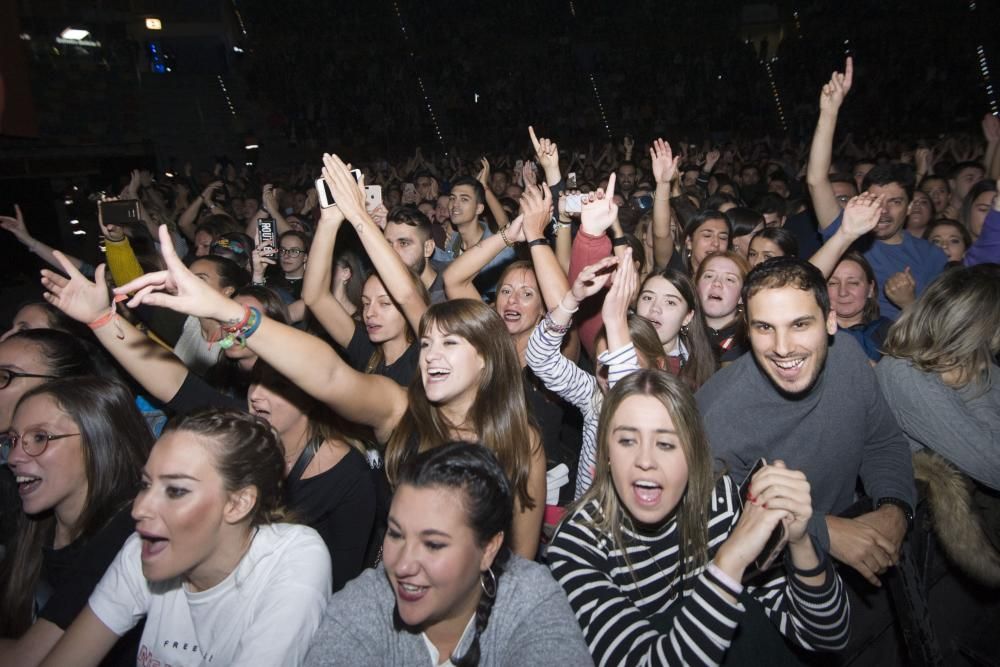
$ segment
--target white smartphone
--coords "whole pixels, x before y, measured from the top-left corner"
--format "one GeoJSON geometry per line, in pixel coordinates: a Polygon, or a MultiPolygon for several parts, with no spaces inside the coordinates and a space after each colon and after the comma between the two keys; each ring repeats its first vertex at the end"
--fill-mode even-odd
{"type": "Polygon", "coordinates": [[[382,189],[380,185],[373,185],[369,186],[365,186],[366,204],[366,209],[369,213],[382,205],[382,189]]]}
{"type": "Polygon", "coordinates": [[[574,215],[579,215],[582,211],[582,204],[584,195],[581,193],[567,195],[565,210],[567,214],[574,215]]]}
{"type": "MultiPolygon", "coordinates": [[[[318,195],[318,200],[321,208],[328,208],[336,205],[334,196],[322,177],[315,181],[315,185],[318,195]]],[[[360,181],[362,175],[360,169],[355,169],[350,171],[356,182],[360,181]]]]}

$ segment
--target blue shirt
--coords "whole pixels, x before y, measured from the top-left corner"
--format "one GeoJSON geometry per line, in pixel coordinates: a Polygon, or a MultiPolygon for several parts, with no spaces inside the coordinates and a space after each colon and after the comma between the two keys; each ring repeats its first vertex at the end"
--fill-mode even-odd
{"type": "MultiPolygon", "coordinates": [[[[497,282],[506,266],[516,260],[516,253],[512,247],[506,247],[486,264],[473,281],[474,285],[486,301],[490,301],[495,294],[497,282]]],[[[455,234],[455,239],[446,250],[437,247],[430,261],[446,265],[462,254],[462,239],[460,234],[455,234]]],[[[494,235],[485,223],[479,222],[480,226],[483,232],[482,241],[494,235]]]]}
{"type": "MultiPolygon", "coordinates": [[[[903,241],[899,244],[890,244],[868,235],[858,240],[857,246],[872,267],[878,283],[878,298],[881,315],[895,321],[899,316],[901,310],[884,295],[884,285],[892,275],[904,271],[908,266],[916,283],[916,293],[917,297],[941,273],[947,262],[947,258],[943,251],[931,242],[902,233],[903,241]]],[[[842,213],[823,232],[824,241],[828,240],[840,227],[843,217],[842,213]]]]}

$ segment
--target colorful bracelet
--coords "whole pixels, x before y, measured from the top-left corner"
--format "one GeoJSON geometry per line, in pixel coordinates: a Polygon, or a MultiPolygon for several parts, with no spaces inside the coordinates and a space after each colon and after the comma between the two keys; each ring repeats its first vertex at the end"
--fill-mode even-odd
{"type": "Polygon", "coordinates": [[[251,307],[247,307],[243,320],[237,325],[224,325],[220,327],[220,332],[224,332],[227,334],[216,341],[223,350],[228,349],[238,344],[242,347],[246,347],[246,340],[258,329],[263,318],[261,312],[255,308],[251,307]]]}
{"type": "Polygon", "coordinates": [[[124,340],[124,333],[118,322],[117,304],[127,299],[127,295],[114,295],[112,299],[109,311],[105,314],[91,322],[88,323],[88,327],[94,330],[102,328],[108,324],[114,321],[117,331],[116,337],[120,340],[124,340]]]}
{"type": "Polygon", "coordinates": [[[551,316],[551,313],[546,313],[543,319],[543,325],[548,332],[561,335],[566,334],[572,326],[572,323],[564,325],[561,325],[555,322],[551,316]]]}

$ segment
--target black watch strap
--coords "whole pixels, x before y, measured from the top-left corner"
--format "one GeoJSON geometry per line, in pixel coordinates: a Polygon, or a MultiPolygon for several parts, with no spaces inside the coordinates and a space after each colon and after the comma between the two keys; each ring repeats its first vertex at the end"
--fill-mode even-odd
{"type": "Polygon", "coordinates": [[[893,497],[884,497],[877,500],[875,507],[876,511],[884,505],[892,505],[898,507],[903,513],[908,523],[908,527],[912,527],[914,519],[914,513],[912,508],[909,503],[901,499],[893,497]]]}
{"type": "Polygon", "coordinates": [[[548,246],[549,244],[548,240],[544,238],[540,238],[530,241],[528,244],[529,247],[531,247],[543,245],[548,246]]]}

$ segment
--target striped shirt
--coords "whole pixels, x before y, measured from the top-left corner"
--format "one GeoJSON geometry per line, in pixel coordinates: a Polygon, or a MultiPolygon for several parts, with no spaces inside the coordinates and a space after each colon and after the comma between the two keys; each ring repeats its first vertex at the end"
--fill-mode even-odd
{"type": "MultiPolygon", "coordinates": [[[[596,436],[603,395],[594,376],[581,369],[574,363],[562,355],[560,349],[564,335],[549,332],[543,321],[535,329],[530,337],[526,353],[526,359],[528,366],[545,387],[579,409],[583,416],[582,439],[577,472],[575,498],[581,497],[591,485],[596,463],[596,436]]],[[[611,386],[623,377],[638,368],[635,347],[631,344],[608,355],[605,362],[609,369],[609,382],[611,386]],[[623,373],[620,368],[626,369],[623,373]]]]}
{"type": "MultiPolygon", "coordinates": [[[[631,569],[610,535],[596,533],[590,526],[600,510],[595,500],[575,511],[560,528],[546,552],[554,576],[566,592],[596,665],[719,664],[726,654],[745,608],[741,601],[730,602],[703,567],[687,569],[680,578],[679,528],[674,518],[653,535],[622,530],[631,569]],[[666,613],[674,615],[669,632],[659,632],[652,619],[666,613]]],[[[795,577],[785,577],[784,568],[774,568],[745,587],[745,593],[760,602],[770,620],[785,637],[807,650],[835,650],[847,645],[849,613],[844,586],[828,561],[826,583],[820,587],[807,586],[795,577]]],[[[708,534],[710,559],[729,535],[740,515],[736,486],[727,475],[716,483],[711,503],[708,534]]]]}

